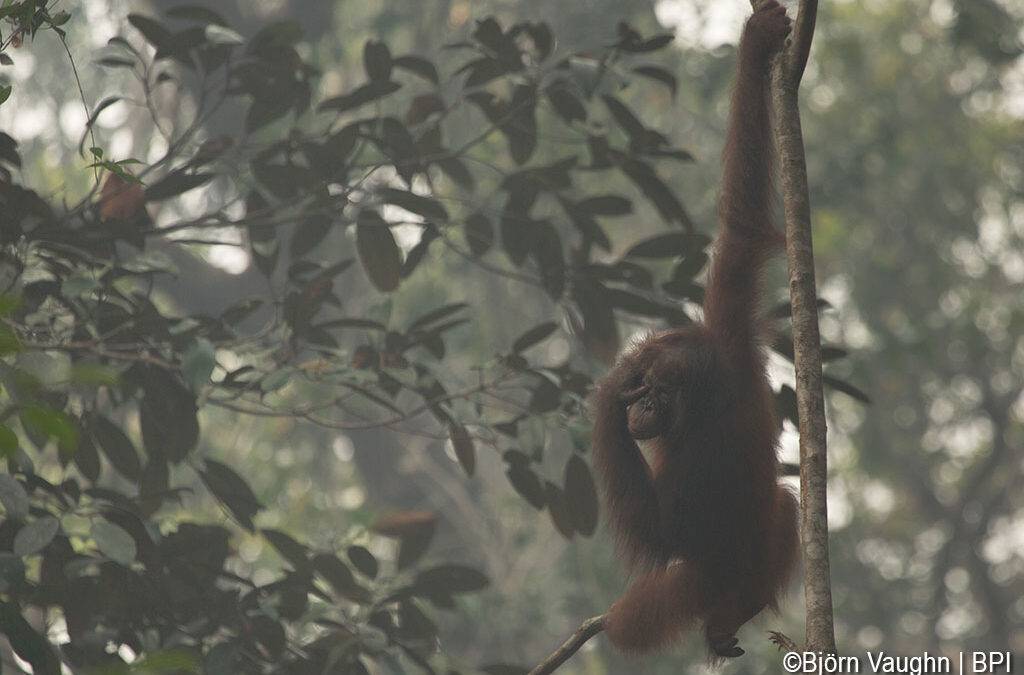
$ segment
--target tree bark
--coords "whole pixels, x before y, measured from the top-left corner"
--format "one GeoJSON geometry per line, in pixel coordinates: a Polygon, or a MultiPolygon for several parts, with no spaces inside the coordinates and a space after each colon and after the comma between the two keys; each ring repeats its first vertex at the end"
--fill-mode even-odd
{"type": "MultiPolygon", "coordinates": [[[[808,57],[816,21],[817,0],[801,0],[792,42],[777,58],[772,68],[771,105],[785,216],[796,377],[796,392],[799,417],[801,505],[800,512],[806,610],[806,636],[804,649],[811,651],[836,652],[830,578],[827,512],[827,478],[826,423],[822,382],[822,369],[807,171],[799,110],[798,89],[808,57]]],[[[763,0],[750,0],[755,7],[763,0]]]]}

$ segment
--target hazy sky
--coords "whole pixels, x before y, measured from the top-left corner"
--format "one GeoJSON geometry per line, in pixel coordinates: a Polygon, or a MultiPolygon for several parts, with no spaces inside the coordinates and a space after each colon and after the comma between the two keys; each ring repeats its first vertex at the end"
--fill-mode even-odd
{"type": "MultiPolygon", "coordinates": [[[[740,2],[724,2],[700,3],[693,0],[660,0],[655,7],[656,15],[661,23],[676,30],[677,39],[684,44],[713,48],[723,44],[735,42],[740,33],[741,24],[750,11],[749,4],[740,2]]],[[[798,0],[781,0],[781,3],[789,8],[790,17],[794,17],[798,0]]]]}

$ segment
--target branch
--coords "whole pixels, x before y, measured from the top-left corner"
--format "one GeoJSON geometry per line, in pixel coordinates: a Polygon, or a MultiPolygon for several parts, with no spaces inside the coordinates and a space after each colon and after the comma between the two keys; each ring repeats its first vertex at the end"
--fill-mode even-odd
{"type": "Polygon", "coordinates": [[[531,671],[528,675],[548,675],[553,672],[580,649],[585,643],[604,629],[605,615],[599,615],[586,620],[580,626],[573,635],[548,657],[531,671]]]}
{"type": "MultiPolygon", "coordinates": [[[[786,227],[786,243],[790,286],[796,379],[796,393],[799,419],[801,504],[800,509],[806,611],[806,650],[835,653],[835,642],[830,574],[827,510],[827,476],[826,423],[822,382],[822,369],[807,171],[798,100],[799,82],[807,59],[816,20],[817,0],[800,0],[795,35],[789,46],[772,64],[771,107],[782,187],[786,227]]],[[[760,0],[750,0],[755,7],[760,0]]]]}
{"type": "Polygon", "coordinates": [[[801,0],[795,26],[791,49],[792,51],[790,77],[792,81],[798,85],[802,78],[807,63],[815,29],[818,4],[817,0],[801,0]]]}

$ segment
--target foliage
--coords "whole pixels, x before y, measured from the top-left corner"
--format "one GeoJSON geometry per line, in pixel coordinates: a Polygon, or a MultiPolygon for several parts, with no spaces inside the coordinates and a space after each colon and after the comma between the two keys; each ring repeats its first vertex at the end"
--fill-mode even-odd
{"type": "MultiPolygon", "coordinates": [[[[8,66],[13,64],[13,60],[7,52],[10,47],[20,47],[26,37],[34,39],[39,29],[52,30],[63,40],[66,32],[61,27],[71,19],[70,14],[63,10],[52,14],[52,8],[47,0],[4,0],[0,6],[0,20],[8,24],[9,28],[6,35],[0,32],[0,66],[8,66]]],[[[12,89],[11,85],[0,84],[0,106],[11,96],[12,89]]]]}
{"type": "MultiPolygon", "coordinates": [[[[446,77],[433,61],[370,41],[363,48],[364,82],[338,95],[314,102],[318,74],[295,47],[302,37],[295,23],[276,23],[245,39],[214,11],[179,6],[163,21],[135,14],[128,19],[146,45],[116,37],[98,64],[134,74],[147,104],[162,86],[196,99],[196,115],[170,138],[163,156],[134,170],[134,160],[111,160],[95,145],[89,152],[103,178],[81,202],[59,209],[13,179],[20,160],[14,139],[0,133],[0,244],[2,253],[0,450],[9,465],[0,485],[6,515],[0,527],[0,628],[36,673],[58,673],[56,650],[21,612],[30,606],[58,613],[68,631],[59,658],[88,672],[366,672],[366,662],[411,662],[432,673],[437,655],[435,611],[456,609],[455,597],[486,587],[487,578],[467,566],[428,561],[434,516],[403,512],[358,528],[338,550],[314,549],[286,532],[259,526],[262,502],[239,471],[202,453],[203,410],[218,408],[246,415],[294,418],[341,430],[416,424],[445,433],[465,474],[473,476],[480,447],[502,456],[510,486],[568,537],[593,535],[598,519],[596,494],[587,461],[583,406],[591,378],[578,364],[541,365],[538,348],[562,329],[552,320],[527,329],[470,373],[452,370],[449,341],[470,322],[463,302],[428,308],[407,322],[392,319],[387,302],[358,316],[345,312],[357,294],[395,295],[438,256],[451,255],[519,282],[561,306],[571,333],[597,357],[609,361],[621,346],[617,319],[624,315],[681,325],[699,301],[708,238],[696,232],[677,195],[658,175],[659,163],[690,160],[625,104],[615,88],[634,74],[674,93],[675,77],[643,59],[671,42],[667,35],[644,37],[623,24],[614,42],[585,54],[561,54],[547,25],[527,22],[505,28],[493,19],[480,20],[465,41],[449,46],[461,63],[446,77]],[[217,315],[181,313],[156,289],[175,269],[154,250],[170,244],[204,253],[233,240],[248,253],[272,292],[238,301],[217,315]],[[238,531],[260,532],[285,562],[277,578],[263,583],[236,572],[233,538],[238,531]],[[560,425],[574,432],[563,475],[545,476],[540,466],[546,447],[530,445],[520,431],[531,424],[560,425]],[[659,215],[672,229],[615,255],[610,223],[645,211],[659,215]],[[217,499],[234,525],[166,521],[163,515],[199,488],[217,499]],[[204,137],[205,124],[221,106],[242,103],[245,123],[237,136],[204,137]]],[[[791,391],[780,392],[781,416],[793,417],[791,391]]],[[[128,95],[102,101],[88,118],[90,129],[101,112],[128,95]]],[[[510,667],[492,666],[486,672],[518,672],[510,667]]]]}

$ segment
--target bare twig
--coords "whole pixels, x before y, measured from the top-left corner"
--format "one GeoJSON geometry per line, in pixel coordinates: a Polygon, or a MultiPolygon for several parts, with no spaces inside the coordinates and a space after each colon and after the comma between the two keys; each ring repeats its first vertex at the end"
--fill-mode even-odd
{"type": "Polygon", "coordinates": [[[799,646],[790,638],[781,632],[775,631],[769,631],[769,641],[777,647],[781,651],[789,652],[792,651],[800,651],[799,646]]]}
{"type": "Polygon", "coordinates": [[[580,649],[585,643],[604,629],[605,615],[599,615],[586,620],[580,626],[575,633],[539,665],[530,671],[529,675],[548,675],[553,672],[580,649]]]}
{"type": "Polygon", "coordinates": [[[798,15],[796,19],[793,40],[790,76],[794,82],[798,85],[802,78],[808,59],[816,23],[817,11],[817,0],[813,0],[809,2],[802,0],[799,7],[798,15]]]}

